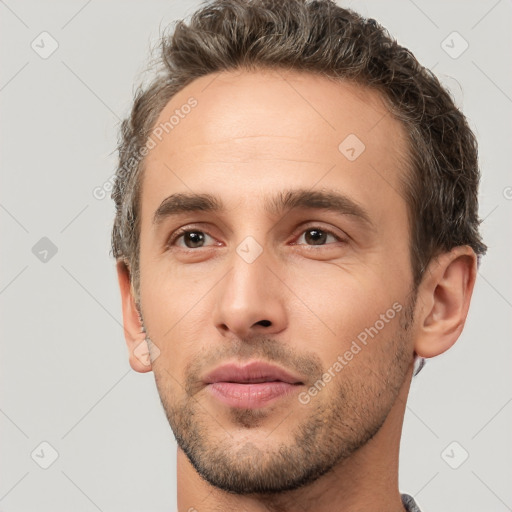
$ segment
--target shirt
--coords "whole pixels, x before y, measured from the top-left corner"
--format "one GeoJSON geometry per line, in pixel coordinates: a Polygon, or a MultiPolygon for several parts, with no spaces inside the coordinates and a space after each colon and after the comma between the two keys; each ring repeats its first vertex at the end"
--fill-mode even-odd
{"type": "Polygon", "coordinates": [[[402,502],[407,511],[408,512],[421,512],[420,508],[419,508],[414,499],[414,498],[407,494],[401,494],[402,502]]]}

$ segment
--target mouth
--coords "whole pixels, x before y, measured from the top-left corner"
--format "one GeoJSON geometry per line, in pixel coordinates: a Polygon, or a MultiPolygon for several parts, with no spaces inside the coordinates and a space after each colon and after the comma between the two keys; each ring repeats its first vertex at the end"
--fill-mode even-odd
{"type": "Polygon", "coordinates": [[[204,382],[210,395],[219,401],[231,407],[238,408],[260,408],[292,394],[303,384],[300,378],[281,368],[264,362],[254,361],[243,366],[239,366],[233,363],[220,366],[206,376],[204,382]]]}

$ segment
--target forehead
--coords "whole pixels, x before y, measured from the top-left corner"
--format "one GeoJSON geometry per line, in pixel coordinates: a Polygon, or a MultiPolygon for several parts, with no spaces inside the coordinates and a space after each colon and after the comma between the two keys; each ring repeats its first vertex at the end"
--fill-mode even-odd
{"type": "Polygon", "coordinates": [[[341,189],[362,202],[374,202],[376,196],[389,196],[395,203],[401,189],[399,180],[408,143],[402,125],[390,115],[379,92],[347,82],[336,82],[314,74],[279,70],[259,70],[215,73],[196,79],[173,97],[160,114],[153,131],[154,146],[146,157],[143,184],[143,217],[148,218],[166,196],[174,192],[204,192],[236,190],[241,203],[249,197],[249,192],[291,189],[290,185],[299,184],[303,187],[314,187],[316,182],[323,188],[341,189]]]}
{"type": "MultiPolygon", "coordinates": [[[[262,69],[253,71],[236,71],[211,74],[195,80],[172,98],[160,114],[155,126],[163,126],[174,116],[173,122],[179,121],[166,133],[162,133],[164,139],[173,139],[173,145],[166,148],[177,155],[190,148],[191,144],[199,145],[231,143],[235,139],[263,136],[272,137],[279,146],[278,138],[292,139],[301,144],[311,142],[311,146],[331,149],[348,132],[356,135],[366,143],[370,137],[374,146],[393,136],[399,147],[403,141],[403,129],[400,123],[390,116],[379,92],[360,85],[342,81],[334,81],[316,74],[292,71],[262,69]],[[192,110],[185,106],[192,97],[198,103],[192,110]],[[178,119],[176,115],[185,110],[191,112],[178,119]],[[191,128],[194,132],[191,138],[191,128]]],[[[158,150],[151,153],[156,157],[160,156],[158,150]]]]}

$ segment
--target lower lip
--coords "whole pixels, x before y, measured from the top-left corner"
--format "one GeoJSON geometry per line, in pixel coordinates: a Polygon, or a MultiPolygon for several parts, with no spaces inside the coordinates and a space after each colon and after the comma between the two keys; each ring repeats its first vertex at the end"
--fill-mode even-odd
{"type": "Polygon", "coordinates": [[[292,393],[297,389],[298,385],[275,380],[274,382],[252,383],[247,384],[227,382],[218,382],[209,384],[207,388],[212,395],[220,401],[234,408],[261,408],[276,400],[292,393]]]}

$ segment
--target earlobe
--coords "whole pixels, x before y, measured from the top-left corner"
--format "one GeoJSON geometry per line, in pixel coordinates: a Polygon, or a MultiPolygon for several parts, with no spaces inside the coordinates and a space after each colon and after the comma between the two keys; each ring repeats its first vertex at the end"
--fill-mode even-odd
{"type": "Polygon", "coordinates": [[[146,339],[146,334],[143,330],[141,319],[135,301],[132,290],[129,269],[124,261],[118,260],[116,267],[121,295],[124,333],[126,343],[129,354],[129,362],[133,370],[142,373],[148,372],[152,369],[149,357],[149,348],[146,339]]]}
{"type": "Polygon", "coordinates": [[[429,358],[441,354],[450,348],[458,339],[463,329],[467,316],[476,277],[476,253],[468,246],[458,246],[448,252],[442,254],[433,260],[428,267],[418,293],[418,302],[423,305],[418,319],[415,346],[415,351],[420,357],[429,358]]]}

